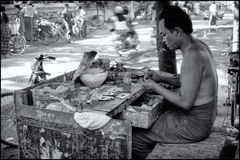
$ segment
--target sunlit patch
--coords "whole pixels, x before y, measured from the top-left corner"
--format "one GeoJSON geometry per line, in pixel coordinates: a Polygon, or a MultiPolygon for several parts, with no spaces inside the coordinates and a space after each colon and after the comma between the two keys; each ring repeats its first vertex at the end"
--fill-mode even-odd
{"type": "Polygon", "coordinates": [[[228,83],[227,78],[228,80],[227,76],[228,77],[227,73],[220,69],[217,69],[218,79],[218,84],[220,85],[227,86],[228,83]]]}

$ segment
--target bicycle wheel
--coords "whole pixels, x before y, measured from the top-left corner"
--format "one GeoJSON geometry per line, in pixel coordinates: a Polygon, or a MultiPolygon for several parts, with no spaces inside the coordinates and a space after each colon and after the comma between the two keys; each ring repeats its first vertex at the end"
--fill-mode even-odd
{"type": "Polygon", "coordinates": [[[38,36],[37,36],[40,43],[45,44],[43,45],[48,45],[52,43],[55,43],[59,38],[59,34],[57,34],[53,32],[48,29],[43,29],[38,32],[38,36]]]}
{"type": "Polygon", "coordinates": [[[24,37],[25,36],[19,35],[14,35],[16,36],[12,36],[9,41],[10,52],[8,52],[12,55],[19,55],[23,53],[25,51],[26,47],[26,41],[24,37]]]}
{"type": "Polygon", "coordinates": [[[1,143],[8,145],[12,147],[16,147],[18,146],[18,142],[16,124],[15,112],[14,103],[13,92],[7,92],[1,94],[1,143]]]}

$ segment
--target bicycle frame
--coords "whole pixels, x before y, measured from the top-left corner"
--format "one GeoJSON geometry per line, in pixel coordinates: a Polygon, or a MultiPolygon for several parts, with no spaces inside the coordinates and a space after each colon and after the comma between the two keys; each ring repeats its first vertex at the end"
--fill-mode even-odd
{"type": "MultiPolygon", "coordinates": [[[[40,79],[46,80],[46,76],[51,74],[46,72],[45,72],[43,68],[43,62],[48,59],[55,60],[55,57],[53,57],[46,55],[42,55],[42,54],[40,55],[34,59],[32,66],[32,72],[28,82],[28,87],[30,87],[35,85],[38,83],[40,83],[40,79]]],[[[10,112],[4,112],[8,115],[9,114],[10,116],[2,116],[1,114],[1,119],[2,121],[2,117],[6,117],[5,119],[7,123],[12,125],[7,126],[6,129],[7,136],[9,136],[10,131],[8,134],[9,128],[11,132],[11,130],[16,124],[15,119],[11,117],[13,116],[15,112],[8,113],[10,112]]],[[[9,138],[9,140],[6,139],[1,136],[1,144],[4,144],[9,146],[10,147],[18,148],[18,143],[13,141],[14,139],[15,141],[14,137],[12,141],[9,138]]],[[[1,108],[3,103],[3,106],[7,106],[5,105],[8,104],[6,100],[8,95],[8,97],[11,96],[13,97],[13,92],[8,92],[4,93],[1,93],[1,108]],[[5,98],[5,102],[4,100],[3,98],[5,98]]],[[[14,105],[11,105],[11,111],[14,111],[14,105]]],[[[12,134],[13,132],[14,134],[14,128],[11,133],[10,135],[12,136],[16,136],[12,134]]],[[[12,101],[13,103],[13,98],[11,98],[12,101]]],[[[4,123],[6,122],[4,121],[3,121],[4,123]]],[[[2,107],[1,109],[3,109],[2,107]]],[[[6,110],[6,107],[5,108],[6,110]]]]}
{"type": "Polygon", "coordinates": [[[38,83],[42,80],[45,81],[46,79],[47,74],[48,76],[52,74],[49,73],[44,71],[43,66],[43,62],[47,59],[55,60],[55,57],[48,56],[46,55],[42,55],[42,54],[37,57],[36,57],[32,63],[32,72],[28,82],[27,86],[32,86],[38,83]]]}
{"type": "Polygon", "coordinates": [[[239,84],[239,51],[235,52],[230,52],[229,55],[231,56],[230,61],[230,65],[228,69],[229,79],[229,88],[228,94],[229,102],[231,106],[231,125],[234,126],[235,124],[235,120],[237,115],[239,115],[238,113],[239,108],[236,107],[238,106],[239,107],[239,89],[240,91],[239,84]]]}

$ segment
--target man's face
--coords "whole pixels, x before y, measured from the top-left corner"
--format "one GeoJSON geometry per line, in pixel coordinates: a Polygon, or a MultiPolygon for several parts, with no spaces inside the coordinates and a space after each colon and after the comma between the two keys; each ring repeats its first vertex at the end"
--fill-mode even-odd
{"type": "Polygon", "coordinates": [[[162,37],[163,41],[169,49],[173,50],[178,49],[179,46],[178,45],[177,36],[178,38],[177,34],[177,31],[175,30],[170,30],[165,27],[165,23],[164,21],[166,20],[160,20],[159,23],[159,36],[162,37]]]}

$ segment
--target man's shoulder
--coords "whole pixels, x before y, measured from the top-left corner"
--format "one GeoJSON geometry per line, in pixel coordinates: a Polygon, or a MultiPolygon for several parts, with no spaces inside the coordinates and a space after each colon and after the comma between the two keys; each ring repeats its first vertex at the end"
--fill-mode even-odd
{"type": "Polygon", "coordinates": [[[188,47],[187,51],[186,49],[186,54],[189,55],[189,54],[192,55],[197,55],[195,56],[200,55],[195,53],[199,53],[203,51],[203,50],[207,50],[207,45],[203,42],[199,40],[196,40],[194,44],[188,47]]]}

